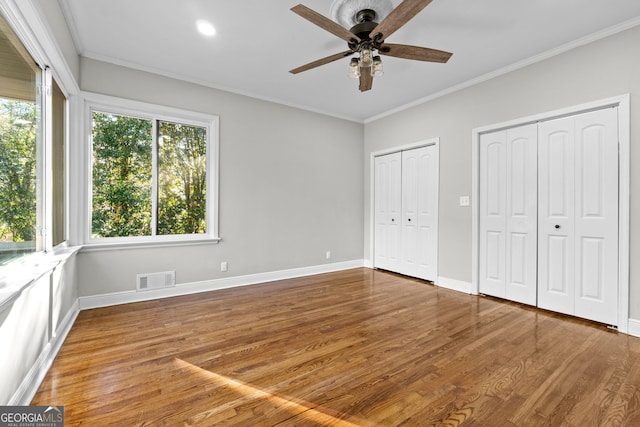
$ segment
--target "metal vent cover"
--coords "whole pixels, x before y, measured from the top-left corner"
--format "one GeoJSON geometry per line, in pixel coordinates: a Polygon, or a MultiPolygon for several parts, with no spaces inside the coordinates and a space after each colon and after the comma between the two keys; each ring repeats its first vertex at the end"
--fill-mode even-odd
{"type": "Polygon", "coordinates": [[[149,273],[141,274],[136,275],[137,291],[141,291],[155,289],[172,287],[175,286],[175,271],[167,271],[165,272],[149,273]]]}

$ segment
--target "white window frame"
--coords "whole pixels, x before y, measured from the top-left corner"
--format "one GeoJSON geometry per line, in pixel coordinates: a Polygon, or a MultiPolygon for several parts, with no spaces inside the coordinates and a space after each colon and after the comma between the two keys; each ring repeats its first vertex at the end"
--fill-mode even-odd
{"type": "MultiPolygon", "coordinates": [[[[118,248],[126,247],[167,246],[183,244],[218,243],[220,239],[218,235],[219,151],[219,116],[196,112],[103,95],[84,92],[82,96],[84,100],[84,126],[83,139],[86,143],[85,163],[86,190],[84,200],[85,208],[83,218],[83,250],[118,248]],[[202,127],[206,128],[207,137],[206,198],[206,232],[199,234],[135,236],[96,238],[92,237],[92,154],[92,117],[94,112],[108,113],[152,120],[154,129],[156,121],[164,121],[202,127]]],[[[157,180],[156,161],[156,148],[153,147],[153,170],[152,180],[157,180]]],[[[155,190],[152,197],[157,198],[155,190]]],[[[153,200],[153,207],[158,201],[153,200]]]]}
{"type": "Polygon", "coordinates": [[[52,271],[56,266],[76,253],[81,248],[70,246],[68,241],[69,233],[69,168],[70,134],[74,131],[69,125],[69,102],[78,91],[78,87],[69,68],[57,49],[55,42],[50,38],[46,28],[42,25],[37,11],[29,1],[0,0],[0,12],[30,55],[33,60],[42,70],[41,77],[37,82],[40,92],[41,121],[39,132],[41,160],[37,171],[41,193],[38,231],[42,240],[40,250],[25,255],[0,266],[0,309],[18,298],[21,292],[45,274],[52,271]],[[65,174],[64,178],[65,200],[65,241],[53,247],[51,236],[52,228],[52,169],[51,98],[51,81],[53,77],[67,100],[65,108],[65,174]]]}

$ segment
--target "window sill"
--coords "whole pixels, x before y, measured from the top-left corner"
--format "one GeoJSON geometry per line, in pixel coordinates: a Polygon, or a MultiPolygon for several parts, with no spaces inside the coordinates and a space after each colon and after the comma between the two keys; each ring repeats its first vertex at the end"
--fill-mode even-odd
{"type": "Polygon", "coordinates": [[[106,251],[126,249],[152,248],[165,247],[187,246],[198,245],[203,245],[218,244],[222,239],[217,237],[215,238],[189,239],[190,240],[170,240],[127,242],[99,242],[85,243],[82,247],[82,252],[106,251]]]}
{"type": "Polygon", "coordinates": [[[10,304],[18,298],[24,290],[44,276],[50,273],[58,266],[62,264],[79,251],[81,247],[77,246],[75,247],[64,247],[48,253],[41,253],[30,255],[10,263],[0,269],[0,313],[4,310],[6,306],[10,304]]]}

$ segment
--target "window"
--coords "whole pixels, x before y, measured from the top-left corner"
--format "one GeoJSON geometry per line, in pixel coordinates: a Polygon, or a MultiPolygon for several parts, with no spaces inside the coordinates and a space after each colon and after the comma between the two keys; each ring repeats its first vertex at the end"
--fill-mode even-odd
{"type": "Polygon", "coordinates": [[[122,104],[134,104],[141,109],[121,108],[90,102],[89,111],[91,146],[90,199],[89,204],[91,212],[88,227],[88,243],[112,243],[173,242],[217,239],[216,193],[217,121],[216,117],[126,101],[122,104]]]}
{"type": "Polygon", "coordinates": [[[0,14],[0,265],[34,252],[48,251],[66,241],[66,173],[65,169],[66,143],[66,98],[62,90],[54,80],[50,69],[37,65],[38,61],[30,54],[4,18],[0,14]]]}
{"type": "Polygon", "coordinates": [[[51,160],[52,201],[51,208],[52,223],[51,227],[52,231],[52,245],[56,246],[66,241],[66,207],[67,203],[66,192],[66,132],[67,100],[64,94],[54,79],[52,79],[51,89],[51,95],[52,103],[51,107],[52,113],[51,160]]]}
{"type": "Polygon", "coordinates": [[[43,249],[39,228],[42,224],[41,187],[42,170],[41,105],[37,88],[42,79],[42,72],[5,20],[0,15],[0,265],[26,254],[43,249]]]}

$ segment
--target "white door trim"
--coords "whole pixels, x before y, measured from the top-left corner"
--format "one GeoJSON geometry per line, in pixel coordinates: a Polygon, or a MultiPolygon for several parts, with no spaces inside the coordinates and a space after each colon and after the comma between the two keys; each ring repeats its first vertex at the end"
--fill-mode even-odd
{"type": "Polygon", "coordinates": [[[629,333],[629,231],[630,209],[630,94],[625,94],[588,103],[486,126],[472,129],[472,197],[471,201],[472,221],[472,293],[478,294],[479,290],[479,190],[479,142],[480,134],[523,125],[615,106],[618,108],[619,158],[619,225],[618,300],[618,328],[620,332],[629,333]]]}
{"type": "MultiPolygon", "coordinates": [[[[369,218],[370,225],[369,230],[369,244],[370,248],[369,255],[369,260],[371,269],[375,266],[375,202],[375,159],[376,157],[417,148],[434,145],[436,149],[436,158],[439,165],[439,137],[436,137],[400,146],[393,147],[373,152],[370,155],[370,175],[369,179],[370,185],[370,195],[369,218]]],[[[438,241],[438,230],[439,218],[438,214],[439,188],[439,167],[437,176],[438,182],[435,198],[435,207],[436,241],[438,241]]],[[[438,278],[438,251],[436,251],[435,260],[436,269],[434,277],[438,278]]]]}

